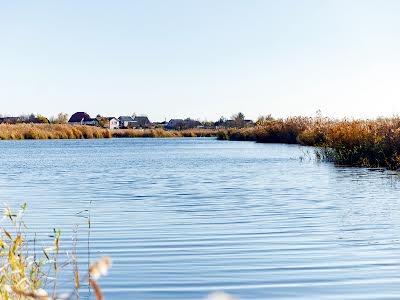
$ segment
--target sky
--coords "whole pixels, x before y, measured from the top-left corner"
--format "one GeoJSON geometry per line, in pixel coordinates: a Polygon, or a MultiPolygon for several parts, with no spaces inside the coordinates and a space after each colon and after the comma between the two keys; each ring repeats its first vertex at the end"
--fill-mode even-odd
{"type": "Polygon", "coordinates": [[[71,114],[77,111],[85,111],[92,115],[119,116],[135,113],[148,115],[152,121],[190,117],[202,120],[214,120],[222,116],[228,117],[240,111],[252,119],[269,114],[278,117],[297,115],[313,116],[320,109],[325,116],[367,118],[400,114],[400,1],[394,0],[182,0],[111,0],[64,0],[12,1],[0,0],[0,114],[7,115],[34,113],[50,116],[62,112],[71,114]]]}

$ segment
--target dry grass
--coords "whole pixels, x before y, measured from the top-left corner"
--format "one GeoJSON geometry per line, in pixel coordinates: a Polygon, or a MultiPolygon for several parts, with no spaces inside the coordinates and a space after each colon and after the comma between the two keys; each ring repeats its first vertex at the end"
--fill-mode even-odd
{"type": "Polygon", "coordinates": [[[293,117],[295,118],[281,119],[276,120],[272,119],[258,123],[254,128],[221,130],[218,134],[218,139],[237,140],[246,140],[264,143],[279,143],[298,144],[318,147],[317,152],[317,156],[322,159],[345,165],[376,167],[381,167],[395,170],[400,169],[400,118],[398,117],[369,120],[332,120],[320,117],[314,118],[293,117]]]}
{"type": "Polygon", "coordinates": [[[151,137],[165,138],[172,137],[207,137],[216,136],[217,132],[215,130],[205,129],[197,129],[178,131],[167,131],[163,129],[135,129],[111,130],[90,126],[73,126],[65,124],[16,124],[12,125],[6,124],[0,124],[0,140],[12,140],[35,139],[84,139],[122,137],[128,138],[151,137]]]}
{"type": "Polygon", "coordinates": [[[15,215],[9,208],[6,208],[1,223],[0,246],[0,300],[29,299],[38,299],[47,300],[79,298],[78,290],[79,290],[82,280],[87,280],[95,292],[97,300],[104,299],[100,287],[96,281],[102,276],[106,274],[111,265],[111,259],[107,257],[102,258],[101,260],[90,265],[87,275],[81,278],[77,269],[75,271],[75,290],[61,295],[57,294],[58,279],[66,274],[59,274],[67,264],[76,265],[76,257],[71,258],[73,261],[60,265],[58,258],[60,251],[60,230],[54,230],[53,239],[53,244],[49,247],[41,249],[37,253],[35,248],[29,244],[35,244],[35,238],[27,235],[26,226],[23,220],[23,215],[26,207],[25,203],[15,215]]]}
{"type": "Polygon", "coordinates": [[[0,125],[0,139],[81,139],[122,137],[129,138],[143,137],[156,138],[191,137],[207,137],[218,136],[218,139],[252,141],[266,143],[282,143],[306,145],[319,147],[317,151],[317,156],[322,159],[346,165],[377,167],[382,167],[390,169],[400,169],[400,118],[396,117],[371,120],[330,120],[320,116],[315,118],[295,117],[284,119],[273,119],[269,117],[258,122],[256,126],[251,128],[214,130],[208,129],[197,129],[178,131],[167,131],[163,129],[142,129],[110,130],[89,126],[72,126],[64,124],[30,124],[0,125]]]}
{"type": "Polygon", "coordinates": [[[86,126],[72,126],[64,124],[17,124],[13,125],[7,124],[0,124],[0,139],[5,140],[41,139],[79,139],[86,138],[84,139],[99,138],[108,138],[112,137],[110,131],[102,128],[86,126]]]}
{"type": "Polygon", "coordinates": [[[217,131],[209,129],[196,129],[177,131],[176,130],[170,131],[165,130],[160,128],[154,129],[123,129],[112,131],[112,137],[133,138],[166,138],[189,137],[213,137],[217,136],[217,131]]]}
{"type": "Polygon", "coordinates": [[[321,141],[320,145],[322,146],[318,154],[324,159],[332,161],[341,164],[348,165],[372,167],[381,167],[395,170],[400,169],[400,118],[391,118],[372,120],[364,120],[342,121],[329,124],[320,132],[321,141]]]}

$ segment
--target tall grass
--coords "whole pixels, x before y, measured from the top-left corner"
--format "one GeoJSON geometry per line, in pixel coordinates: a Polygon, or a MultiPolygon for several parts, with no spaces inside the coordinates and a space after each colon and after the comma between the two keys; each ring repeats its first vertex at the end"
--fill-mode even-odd
{"type": "Polygon", "coordinates": [[[93,289],[97,299],[102,300],[103,296],[100,287],[95,280],[106,274],[111,265],[111,258],[105,257],[90,265],[86,276],[80,277],[76,261],[76,256],[72,256],[72,261],[65,264],[60,264],[58,257],[60,252],[60,230],[54,230],[53,239],[53,244],[37,251],[35,246],[36,242],[34,236],[29,236],[27,232],[27,227],[23,220],[26,205],[24,204],[18,212],[14,213],[10,208],[6,208],[3,218],[1,219],[0,248],[0,300],[29,299],[53,300],[58,299],[79,299],[79,295],[78,291],[83,280],[87,280],[89,284],[93,289]],[[62,294],[57,294],[58,282],[58,278],[68,276],[61,273],[62,269],[69,263],[74,264],[74,277],[70,280],[74,282],[75,290],[62,294]]]}
{"type": "Polygon", "coordinates": [[[207,137],[216,136],[217,132],[215,130],[207,129],[196,129],[177,131],[167,131],[163,129],[134,129],[112,130],[91,126],[73,126],[66,124],[0,124],[0,140],[13,140],[36,139],[84,139],[122,137],[130,138],[143,137],[157,137],[161,138],[176,137],[207,137]]]}
{"type": "Polygon", "coordinates": [[[64,124],[0,124],[0,139],[5,140],[41,139],[79,139],[83,138],[87,139],[96,138],[108,138],[112,137],[111,132],[102,128],[86,126],[72,126],[64,124]]]}
{"type": "Polygon", "coordinates": [[[254,141],[262,143],[279,143],[298,144],[318,147],[316,151],[317,157],[324,160],[332,161],[339,164],[347,165],[373,167],[381,167],[395,170],[400,169],[400,117],[382,118],[371,120],[333,120],[321,117],[312,118],[296,117],[286,119],[270,119],[260,122],[253,128],[222,130],[218,132],[218,138],[225,140],[239,140],[254,141]]]}
{"type": "Polygon", "coordinates": [[[163,129],[139,129],[111,130],[89,126],[72,126],[65,124],[32,124],[0,125],[0,139],[80,139],[103,138],[126,138],[147,137],[151,138],[192,137],[209,137],[216,136],[222,140],[230,140],[253,141],[263,143],[277,143],[298,144],[318,147],[317,156],[322,159],[335,162],[339,164],[359,166],[380,167],[391,169],[400,169],[400,117],[395,117],[370,120],[333,120],[319,116],[315,118],[301,117],[292,117],[285,119],[274,119],[270,117],[260,120],[254,127],[237,129],[223,129],[219,130],[205,129],[197,129],[178,131],[167,131],[163,129]]]}

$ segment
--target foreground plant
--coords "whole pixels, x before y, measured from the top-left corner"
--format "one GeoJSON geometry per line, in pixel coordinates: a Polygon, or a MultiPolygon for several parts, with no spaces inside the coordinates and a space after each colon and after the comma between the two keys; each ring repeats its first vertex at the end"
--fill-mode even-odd
{"type": "Polygon", "coordinates": [[[102,258],[101,260],[90,265],[86,275],[81,278],[77,266],[75,254],[72,258],[72,260],[60,266],[58,259],[60,249],[59,245],[60,237],[60,231],[54,229],[53,239],[53,243],[50,247],[42,249],[40,256],[36,251],[35,247],[36,239],[30,240],[27,234],[27,227],[23,221],[23,216],[26,209],[25,203],[15,215],[10,208],[5,208],[4,215],[0,221],[1,226],[0,245],[0,300],[17,299],[41,299],[45,300],[66,299],[79,298],[78,291],[81,285],[82,281],[87,280],[94,291],[97,299],[103,299],[103,295],[99,286],[96,281],[102,276],[106,275],[111,265],[111,258],[107,257],[102,258]],[[75,276],[75,289],[67,293],[57,295],[57,279],[62,268],[69,264],[73,264],[75,276]],[[29,244],[33,242],[33,247],[29,244]]]}

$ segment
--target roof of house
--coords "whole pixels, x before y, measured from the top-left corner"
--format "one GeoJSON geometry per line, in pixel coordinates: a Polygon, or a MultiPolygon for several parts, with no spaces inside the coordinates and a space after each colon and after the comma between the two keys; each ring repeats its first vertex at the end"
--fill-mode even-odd
{"type": "Polygon", "coordinates": [[[134,121],[135,121],[142,125],[149,124],[151,123],[147,116],[135,116],[134,121]]]}
{"type": "Polygon", "coordinates": [[[178,123],[183,122],[183,119],[172,119],[167,123],[178,123]]]}
{"type": "Polygon", "coordinates": [[[117,118],[113,117],[107,117],[107,119],[110,121],[113,119],[119,120],[117,118]]]}
{"type": "Polygon", "coordinates": [[[74,123],[85,121],[91,121],[93,120],[87,113],[83,112],[76,112],[70,117],[69,122],[74,123]]]}
{"type": "Polygon", "coordinates": [[[19,117],[2,117],[4,118],[0,118],[0,123],[15,123],[21,121],[21,118],[19,117]]]}
{"type": "Polygon", "coordinates": [[[136,116],[135,119],[135,121],[139,121],[137,122],[144,121],[150,121],[148,117],[144,116],[136,116]]]}
{"type": "Polygon", "coordinates": [[[184,122],[189,123],[189,122],[192,123],[197,123],[195,124],[200,123],[202,123],[200,121],[191,119],[189,118],[188,118],[184,120],[184,122]]]}
{"type": "Polygon", "coordinates": [[[118,119],[122,122],[128,121],[129,122],[134,121],[134,119],[130,116],[120,116],[118,119]]]}

